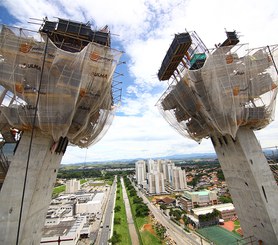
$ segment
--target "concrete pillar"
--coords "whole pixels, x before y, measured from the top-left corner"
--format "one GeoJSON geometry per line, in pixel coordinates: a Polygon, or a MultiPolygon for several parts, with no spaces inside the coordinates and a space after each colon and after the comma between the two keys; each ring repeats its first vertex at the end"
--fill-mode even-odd
{"type": "Polygon", "coordinates": [[[211,137],[215,149],[222,169],[231,194],[238,217],[245,237],[254,236],[258,241],[262,240],[264,244],[278,244],[278,213],[277,209],[278,197],[278,188],[276,182],[265,157],[253,131],[246,128],[239,128],[235,141],[231,136],[221,136],[216,135],[211,137]]]}
{"type": "MultiPolygon", "coordinates": [[[[19,241],[19,245],[35,245],[40,244],[41,236],[41,231],[44,225],[46,215],[51,200],[51,196],[60,163],[63,155],[55,153],[51,147],[53,142],[52,137],[44,135],[39,132],[35,132],[32,145],[27,178],[21,223],[19,241]]],[[[31,136],[31,132],[24,132],[10,166],[0,193],[0,244],[16,244],[16,240],[18,227],[20,210],[23,188],[28,152],[31,136]]]]}

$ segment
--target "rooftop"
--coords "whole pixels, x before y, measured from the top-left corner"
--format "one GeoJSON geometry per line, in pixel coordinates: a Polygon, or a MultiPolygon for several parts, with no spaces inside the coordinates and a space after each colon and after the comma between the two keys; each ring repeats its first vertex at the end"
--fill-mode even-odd
{"type": "Polygon", "coordinates": [[[224,203],[226,204],[222,204],[214,205],[205,207],[195,208],[191,210],[195,213],[194,214],[198,216],[201,215],[205,214],[210,213],[215,209],[221,212],[227,210],[232,210],[234,209],[234,205],[231,203],[224,203]]]}
{"type": "Polygon", "coordinates": [[[59,224],[50,226],[45,226],[43,229],[43,237],[63,236],[67,234],[70,230],[74,224],[75,222],[75,220],[72,220],[68,221],[61,221],[59,224]]]}

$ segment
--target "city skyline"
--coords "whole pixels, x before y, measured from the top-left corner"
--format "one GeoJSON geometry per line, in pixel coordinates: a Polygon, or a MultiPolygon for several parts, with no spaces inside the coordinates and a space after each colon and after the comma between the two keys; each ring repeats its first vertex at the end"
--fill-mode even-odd
{"type": "MultiPolygon", "coordinates": [[[[167,87],[167,83],[159,82],[156,74],[161,64],[163,58],[175,34],[187,30],[195,30],[208,48],[213,48],[214,44],[223,41],[225,37],[224,28],[228,30],[235,30],[239,32],[241,43],[250,43],[249,48],[268,45],[277,43],[277,39],[273,33],[278,23],[277,5],[276,1],[267,0],[263,2],[259,1],[236,1],[231,5],[225,2],[215,1],[208,3],[204,1],[164,1],[159,3],[154,1],[129,1],[105,1],[88,4],[81,1],[70,7],[61,1],[55,2],[54,8],[52,1],[47,2],[41,1],[4,1],[0,3],[1,23],[12,25],[23,26],[30,29],[34,29],[38,27],[27,23],[30,17],[42,18],[47,15],[51,19],[55,16],[72,19],[85,22],[89,21],[99,27],[107,24],[110,28],[112,33],[112,47],[126,52],[121,61],[127,63],[118,66],[118,72],[124,73],[124,77],[117,78],[123,82],[122,103],[109,130],[102,140],[88,149],[80,149],[76,147],[69,147],[63,159],[62,164],[81,162],[101,161],[122,159],[151,158],[177,154],[200,153],[214,152],[210,140],[204,140],[200,145],[194,141],[182,137],[169,126],[159,113],[155,105],[163,91],[167,87]],[[256,7],[250,9],[251,4],[256,7]]],[[[277,134],[278,126],[277,119],[270,125],[256,134],[263,148],[278,145],[277,134]]]]}

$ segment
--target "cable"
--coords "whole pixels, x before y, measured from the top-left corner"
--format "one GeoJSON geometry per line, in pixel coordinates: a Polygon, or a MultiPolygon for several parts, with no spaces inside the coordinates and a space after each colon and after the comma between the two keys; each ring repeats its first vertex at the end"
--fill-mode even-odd
{"type": "Polygon", "coordinates": [[[33,138],[35,125],[36,121],[36,117],[38,108],[38,104],[39,100],[41,87],[43,75],[43,73],[45,62],[47,50],[48,40],[48,36],[46,35],[47,36],[45,46],[43,60],[40,77],[40,79],[37,98],[35,107],[35,111],[33,120],[32,125],[31,137],[29,147],[27,161],[25,175],[24,180],[22,197],[21,202],[20,210],[18,227],[17,234],[16,245],[19,245],[19,238],[21,223],[23,207],[24,197],[25,197],[25,193],[27,178],[28,171],[30,158],[31,151],[33,138]]]}
{"type": "Polygon", "coordinates": [[[278,70],[275,62],[273,57],[269,46],[267,46],[269,52],[273,63],[275,69],[277,74],[278,74],[278,70]]]}

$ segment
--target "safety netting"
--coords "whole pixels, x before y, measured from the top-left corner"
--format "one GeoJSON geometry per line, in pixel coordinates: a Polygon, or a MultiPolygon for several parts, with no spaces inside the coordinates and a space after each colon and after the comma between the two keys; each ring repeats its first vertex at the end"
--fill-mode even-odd
{"type": "Polygon", "coordinates": [[[223,135],[228,134],[235,138],[238,128],[242,126],[248,127],[251,129],[260,129],[268,125],[274,118],[277,90],[277,70],[275,66],[275,60],[278,60],[278,45],[263,47],[255,49],[248,49],[248,45],[229,46],[219,47],[210,52],[196,53],[189,58],[188,52],[173,74],[173,80],[166,91],[159,100],[157,105],[161,113],[164,117],[178,132],[184,136],[188,136],[199,142],[202,138],[206,138],[217,132],[223,135]],[[202,66],[192,69],[192,64],[197,60],[202,61],[202,66]]]}
{"type": "Polygon", "coordinates": [[[122,53],[109,47],[91,41],[80,52],[71,52],[63,50],[56,46],[45,33],[36,33],[26,30],[0,25],[0,83],[1,87],[0,104],[0,121],[1,127],[10,126],[22,130],[31,130],[33,125],[44,133],[51,135],[56,142],[60,137],[67,137],[72,144],[82,147],[86,147],[98,141],[105,133],[112,121],[116,105],[112,93],[113,74],[122,53]],[[33,119],[36,115],[35,125],[33,119]]]}

